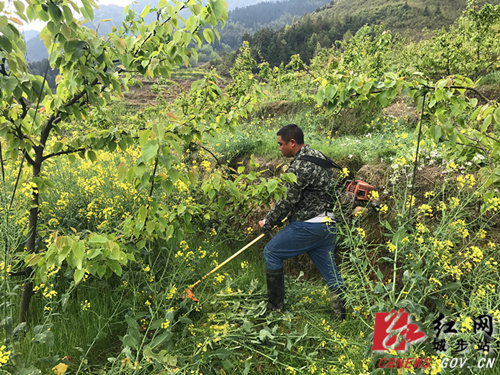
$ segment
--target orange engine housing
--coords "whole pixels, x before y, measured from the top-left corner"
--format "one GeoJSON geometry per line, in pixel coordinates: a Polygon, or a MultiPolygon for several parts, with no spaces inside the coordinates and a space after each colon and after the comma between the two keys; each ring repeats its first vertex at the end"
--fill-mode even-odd
{"type": "Polygon", "coordinates": [[[375,190],[374,186],[371,185],[363,181],[358,180],[355,180],[351,181],[347,181],[346,191],[353,193],[355,196],[356,200],[366,201],[370,201],[371,199],[371,195],[370,193],[375,190]]]}

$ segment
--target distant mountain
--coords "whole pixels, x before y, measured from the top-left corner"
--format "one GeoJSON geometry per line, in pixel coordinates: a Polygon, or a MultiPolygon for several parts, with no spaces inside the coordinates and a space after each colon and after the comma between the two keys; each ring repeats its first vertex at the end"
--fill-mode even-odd
{"type": "Polygon", "coordinates": [[[276,2],[279,0],[226,0],[228,11],[231,11],[238,8],[242,8],[257,4],[263,2],[276,2]]]}
{"type": "Polygon", "coordinates": [[[26,54],[25,58],[28,63],[40,61],[48,58],[48,52],[43,42],[39,38],[39,32],[36,32],[36,36],[26,41],[26,54]]]}
{"type": "MultiPolygon", "coordinates": [[[[228,11],[231,11],[237,8],[242,8],[263,2],[275,2],[280,0],[226,0],[228,11]]],[[[137,10],[143,10],[146,5],[155,6],[158,4],[158,0],[137,0],[130,3],[130,7],[137,10]]],[[[203,5],[207,3],[206,0],[202,0],[203,5]]]]}
{"type": "Polygon", "coordinates": [[[104,35],[110,33],[113,25],[120,25],[125,18],[124,11],[125,8],[120,6],[114,5],[102,5],[98,7],[100,8],[94,10],[94,20],[83,25],[87,27],[97,30],[100,35],[104,35]],[[110,21],[103,22],[103,20],[107,20],[110,19],[110,21]]]}
{"type": "Polygon", "coordinates": [[[26,30],[28,31],[23,31],[24,40],[27,41],[38,36],[39,34],[39,32],[34,30],[26,30]]]}

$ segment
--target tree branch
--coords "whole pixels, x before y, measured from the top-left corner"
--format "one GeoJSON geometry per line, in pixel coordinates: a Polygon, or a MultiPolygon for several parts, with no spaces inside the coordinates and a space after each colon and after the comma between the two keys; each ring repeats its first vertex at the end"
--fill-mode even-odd
{"type": "MultiPolygon", "coordinates": [[[[137,51],[137,53],[141,50],[143,46],[150,38],[156,34],[156,31],[153,30],[144,40],[141,44],[140,48],[137,51]]],[[[162,27],[168,22],[170,21],[171,17],[169,17],[162,23],[159,25],[162,27]]],[[[179,12],[186,8],[185,4],[184,6],[180,7],[182,8],[176,13],[179,14],[179,12]]]]}
{"type": "Polygon", "coordinates": [[[488,138],[489,138],[494,141],[498,143],[500,143],[500,140],[489,135],[484,133],[481,133],[488,138]]]}
{"type": "Polygon", "coordinates": [[[467,135],[463,134],[464,137],[469,140],[477,143],[479,147],[484,153],[486,156],[491,169],[493,171],[495,170],[494,166],[491,160],[490,154],[489,153],[481,142],[477,138],[477,137],[474,138],[466,136],[467,135]]]}
{"type": "Polygon", "coordinates": [[[84,148],[79,148],[81,149],[72,150],[68,150],[50,154],[47,155],[42,158],[43,161],[49,159],[49,158],[61,155],[65,155],[78,152],[86,151],[86,149],[84,148]]]}
{"type": "Polygon", "coordinates": [[[211,154],[216,161],[220,168],[222,168],[222,166],[220,162],[213,152],[202,145],[200,143],[199,147],[203,148],[203,149],[211,154]]]}
{"type": "Polygon", "coordinates": [[[25,118],[28,112],[28,106],[24,98],[22,97],[21,96],[18,100],[22,107],[22,111],[21,118],[25,118]]]}
{"type": "Polygon", "coordinates": [[[8,73],[5,68],[5,64],[7,60],[5,57],[3,59],[2,57],[2,62],[0,64],[0,74],[2,74],[4,76],[8,76],[8,73]]]}
{"type": "Polygon", "coordinates": [[[25,153],[25,157],[28,162],[31,166],[34,166],[35,165],[35,161],[31,158],[27,151],[25,153]]]}
{"type": "Polygon", "coordinates": [[[481,147],[473,145],[467,145],[463,143],[459,142],[456,142],[457,145],[460,145],[465,147],[469,147],[476,148],[480,150],[482,150],[481,147]]]}
{"type": "Polygon", "coordinates": [[[491,102],[489,99],[476,89],[471,87],[455,86],[451,85],[453,86],[449,86],[449,88],[458,89],[463,89],[472,91],[482,98],[485,101],[489,104],[491,104],[491,102]]]}
{"type": "MultiPolygon", "coordinates": [[[[60,115],[61,111],[54,114],[48,119],[47,124],[42,131],[40,138],[40,144],[44,147],[45,145],[51,130],[61,119],[60,115]]],[[[86,94],[86,90],[84,88],[80,93],[76,94],[70,101],[63,105],[63,108],[67,108],[75,104],[86,94]]],[[[94,87],[98,82],[98,78],[96,78],[87,86],[94,87]]]]}

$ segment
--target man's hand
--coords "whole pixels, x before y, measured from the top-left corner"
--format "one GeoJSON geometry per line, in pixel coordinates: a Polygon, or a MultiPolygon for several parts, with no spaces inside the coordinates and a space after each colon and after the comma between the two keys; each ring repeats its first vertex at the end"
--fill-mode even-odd
{"type": "Polygon", "coordinates": [[[264,221],[262,220],[259,221],[259,226],[262,228],[264,225],[264,221]]]}

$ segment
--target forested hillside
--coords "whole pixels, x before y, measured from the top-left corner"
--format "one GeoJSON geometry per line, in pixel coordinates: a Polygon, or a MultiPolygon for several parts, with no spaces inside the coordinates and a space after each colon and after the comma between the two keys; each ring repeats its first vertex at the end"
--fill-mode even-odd
{"type": "Polygon", "coordinates": [[[334,2],[330,0],[282,0],[278,2],[264,2],[254,5],[234,10],[229,12],[228,21],[224,28],[220,30],[221,38],[221,43],[229,45],[232,49],[236,49],[240,47],[244,35],[248,34],[252,35],[262,28],[268,28],[273,30],[277,30],[287,25],[291,25],[294,21],[300,19],[304,14],[312,12],[324,5],[334,2]]]}
{"type": "MultiPolygon", "coordinates": [[[[342,0],[330,4],[315,12],[306,15],[292,25],[284,27],[276,31],[269,28],[264,28],[252,35],[246,35],[244,39],[249,41],[252,49],[253,56],[258,58],[259,52],[262,59],[275,66],[283,62],[287,62],[292,55],[299,53],[306,62],[310,60],[318,46],[325,47],[330,47],[337,41],[354,35],[362,26],[382,24],[393,33],[406,33],[410,39],[421,39],[425,36],[423,30],[435,30],[443,27],[448,28],[461,14],[467,4],[467,0],[444,0],[437,2],[430,0],[376,0],[372,1],[360,0],[342,0]]],[[[477,7],[481,6],[485,1],[475,1],[477,7]]],[[[498,4],[500,0],[492,0],[490,4],[498,4]]]]}

